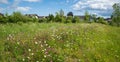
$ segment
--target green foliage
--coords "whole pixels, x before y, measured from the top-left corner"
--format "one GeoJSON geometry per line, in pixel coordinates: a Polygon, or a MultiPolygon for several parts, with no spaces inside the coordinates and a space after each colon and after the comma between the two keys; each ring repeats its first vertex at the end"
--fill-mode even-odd
{"type": "Polygon", "coordinates": [[[56,22],[60,22],[63,23],[61,22],[66,23],[66,16],[64,16],[64,11],[62,9],[58,12],[56,12],[55,21],[56,22]]]}
{"type": "Polygon", "coordinates": [[[62,19],[62,23],[65,23],[66,21],[66,16],[63,16],[62,19]]]}
{"type": "Polygon", "coordinates": [[[97,22],[97,15],[94,14],[90,17],[92,18],[94,22],[97,22]]]}
{"type": "Polygon", "coordinates": [[[62,19],[59,13],[56,13],[55,20],[55,22],[62,22],[62,19]]]}
{"type": "Polygon", "coordinates": [[[85,22],[89,22],[90,20],[90,16],[88,11],[86,11],[85,14],[85,19],[84,17],[85,22]]]}
{"type": "Polygon", "coordinates": [[[1,22],[2,23],[9,23],[7,22],[11,23],[24,22],[24,23],[29,22],[36,22],[40,21],[36,18],[31,18],[22,14],[23,13],[18,12],[14,12],[10,15],[7,14],[7,12],[4,16],[0,16],[1,22]]]}
{"type": "Polygon", "coordinates": [[[76,16],[75,15],[72,21],[72,23],[79,23],[80,22],[80,18],[76,16]]]}
{"type": "Polygon", "coordinates": [[[112,20],[111,24],[113,25],[120,26],[120,3],[115,3],[113,6],[113,11],[114,9],[112,16],[112,20]]]}
{"type": "Polygon", "coordinates": [[[23,15],[19,12],[13,12],[13,13],[10,17],[10,18],[9,22],[16,23],[22,21],[26,22],[27,21],[23,19],[25,19],[23,15]]]}
{"type": "Polygon", "coordinates": [[[7,13],[4,15],[0,15],[0,23],[7,23],[9,18],[8,19],[8,14],[7,13]]]}
{"type": "Polygon", "coordinates": [[[67,16],[66,22],[64,23],[71,23],[73,19],[73,17],[71,16],[67,16]]]}
{"type": "Polygon", "coordinates": [[[65,21],[64,12],[62,9],[58,12],[56,12],[55,21],[56,22],[64,22],[65,21]]]}
{"type": "MultiPolygon", "coordinates": [[[[53,14],[49,14],[49,16],[43,17],[37,17],[37,15],[35,14],[31,15],[27,14],[29,15],[23,15],[22,13],[18,12],[14,12],[10,15],[9,16],[7,12],[4,16],[0,16],[0,23],[17,23],[21,25],[21,23],[33,22],[37,22],[41,23],[44,22],[48,23],[52,22],[67,23],[79,23],[80,21],[79,17],[73,15],[73,12],[68,12],[66,17],[65,15],[64,17],[64,11],[61,9],[58,13],[57,11],[55,17],[53,14]]],[[[107,24],[106,20],[105,22],[103,18],[99,18],[97,21],[96,15],[93,14],[91,17],[90,15],[86,10],[85,15],[83,22],[91,23],[92,22],[96,22],[104,24],[107,24]],[[90,20],[93,19],[92,21],[90,20]]],[[[120,26],[120,22],[119,21],[120,17],[118,13],[119,13],[118,10],[119,9],[115,9],[119,7],[120,6],[115,6],[119,4],[116,4],[113,6],[114,10],[112,18],[113,21],[109,23],[112,25],[115,25],[120,26]],[[118,12],[115,12],[116,11],[118,12]]]]}
{"type": "Polygon", "coordinates": [[[0,23],[5,23],[4,18],[4,17],[0,15],[0,23]]]}
{"type": "Polygon", "coordinates": [[[103,17],[98,17],[98,21],[96,22],[100,23],[105,20],[104,19],[103,17]]]}
{"type": "Polygon", "coordinates": [[[105,18],[101,17],[98,17],[97,23],[106,24],[108,24],[108,22],[103,19],[105,18]]]}
{"type": "Polygon", "coordinates": [[[68,11],[67,16],[73,16],[73,12],[69,12],[68,11]]]}
{"type": "Polygon", "coordinates": [[[60,12],[59,12],[61,17],[65,16],[64,15],[64,12],[61,8],[60,12]]]}
{"type": "Polygon", "coordinates": [[[47,17],[47,22],[54,22],[54,15],[53,14],[49,14],[48,19],[47,17]]]}
{"type": "Polygon", "coordinates": [[[48,20],[45,18],[40,18],[38,22],[41,23],[46,22],[48,20]]]}
{"type": "Polygon", "coordinates": [[[40,20],[37,18],[32,18],[32,22],[38,22],[40,20]]]}

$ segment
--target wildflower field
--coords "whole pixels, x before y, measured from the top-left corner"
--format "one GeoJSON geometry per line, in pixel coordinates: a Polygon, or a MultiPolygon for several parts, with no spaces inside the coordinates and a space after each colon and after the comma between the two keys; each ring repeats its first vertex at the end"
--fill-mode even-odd
{"type": "Polygon", "coordinates": [[[94,23],[76,23],[74,24],[70,23],[66,24],[60,23],[21,23],[15,24],[10,23],[6,24],[0,24],[0,62],[119,62],[120,60],[120,27],[117,27],[106,25],[94,23]]]}

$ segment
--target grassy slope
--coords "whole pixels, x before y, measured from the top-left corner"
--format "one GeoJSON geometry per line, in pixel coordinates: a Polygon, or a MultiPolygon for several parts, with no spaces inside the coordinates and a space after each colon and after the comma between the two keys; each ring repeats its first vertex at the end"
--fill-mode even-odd
{"type": "Polygon", "coordinates": [[[120,60],[120,46],[119,48],[120,42],[120,29],[119,27],[115,27],[99,24],[92,23],[92,24],[83,23],[79,24],[68,24],[50,23],[47,24],[43,23],[42,24],[36,23],[29,23],[27,24],[20,24],[22,25],[16,24],[12,24],[0,25],[0,60],[3,62],[23,62],[21,61],[30,62],[41,61],[46,62],[50,61],[57,62],[80,62],[78,61],[87,62],[119,62],[120,60]]]}

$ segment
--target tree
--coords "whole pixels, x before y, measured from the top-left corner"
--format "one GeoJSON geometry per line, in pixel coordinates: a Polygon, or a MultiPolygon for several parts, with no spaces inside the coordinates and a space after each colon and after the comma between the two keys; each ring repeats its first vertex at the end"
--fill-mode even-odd
{"type": "Polygon", "coordinates": [[[35,22],[39,20],[35,18],[31,18],[22,14],[21,12],[14,12],[6,18],[10,19],[7,21],[13,23],[21,22],[25,22],[24,23],[28,22],[32,21],[30,22],[35,22]]]}
{"type": "Polygon", "coordinates": [[[72,21],[72,23],[79,23],[80,22],[80,18],[76,16],[75,15],[72,21]]]}
{"type": "Polygon", "coordinates": [[[65,22],[66,18],[64,15],[64,11],[62,9],[59,11],[62,22],[65,22]]]}
{"type": "Polygon", "coordinates": [[[90,20],[90,16],[88,11],[85,12],[85,16],[84,20],[87,22],[91,21],[90,20]]]}
{"type": "Polygon", "coordinates": [[[64,12],[62,9],[58,12],[56,12],[55,21],[58,22],[64,22],[65,21],[64,12]]]}
{"type": "Polygon", "coordinates": [[[55,21],[56,22],[62,22],[62,19],[59,12],[56,12],[55,21]]]}
{"type": "Polygon", "coordinates": [[[104,18],[102,17],[98,17],[98,21],[96,22],[101,23],[102,23],[103,20],[104,22],[104,18]]]}
{"type": "Polygon", "coordinates": [[[72,16],[68,16],[65,22],[66,23],[71,23],[73,19],[73,17],[72,16]]]}
{"type": "Polygon", "coordinates": [[[67,16],[72,16],[73,18],[73,12],[69,12],[68,11],[67,16]]]}
{"type": "Polygon", "coordinates": [[[4,18],[4,17],[0,15],[0,23],[5,23],[4,18]]]}
{"type": "Polygon", "coordinates": [[[64,11],[61,9],[59,12],[61,17],[65,16],[64,15],[64,11]]]}
{"type": "Polygon", "coordinates": [[[108,24],[107,21],[105,21],[103,17],[98,17],[98,19],[97,23],[106,24],[108,24]]]}
{"type": "Polygon", "coordinates": [[[112,18],[112,24],[119,26],[120,26],[120,3],[116,3],[113,5],[113,9],[112,18]]]}
{"type": "Polygon", "coordinates": [[[14,23],[22,21],[25,21],[23,19],[23,15],[19,12],[14,12],[12,13],[14,14],[10,15],[10,19],[9,22],[13,22],[14,23]]]}
{"type": "Polygon", "coordinates": [[[97,22],[97,15],[94,14],[90,16],[92,17],[92,18],[94,22],[97,22]]]}
{"type": "Polygon", "coordinates": [[[49,14],[48,19],[47,23],[48,22],[54,22],[54,15],[53,14],[49,14]]]}

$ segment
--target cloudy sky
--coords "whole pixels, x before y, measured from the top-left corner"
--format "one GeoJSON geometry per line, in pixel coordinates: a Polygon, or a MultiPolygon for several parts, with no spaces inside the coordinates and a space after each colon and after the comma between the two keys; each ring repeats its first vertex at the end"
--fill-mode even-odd
{"type": "Polygon", "coordinates": [[[73,15],[84,15],[85,10],[86,11],[89,11],[90,14],[95,14],[101,16],[107,17],[111,15],[112,11],[112,6],[115,2],[116,3],[120,2],[119,0],[0,0],[0,12],[3,13],[7,13],[5,12],[12,13],[14,11],[19,11],[25,14],[27,13],[30,14],[37,14],[43,16],[45,16],[51,13],[54,14],[61,9],[63,9],[65,13],[65,14],[70,11],[71,11],[75,14],[73,15]]]}

